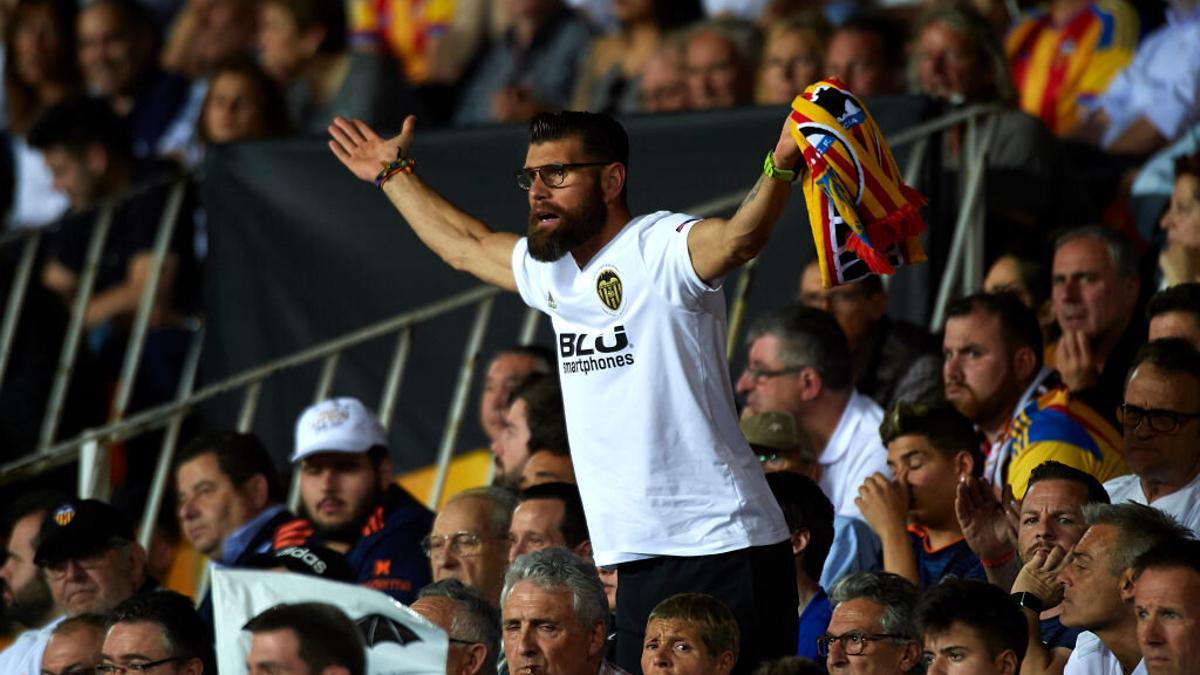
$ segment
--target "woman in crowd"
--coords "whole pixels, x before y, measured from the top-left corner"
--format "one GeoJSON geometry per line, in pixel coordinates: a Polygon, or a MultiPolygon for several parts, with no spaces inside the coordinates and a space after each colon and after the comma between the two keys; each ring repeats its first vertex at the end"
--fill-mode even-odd
{"type": "Polygon", "coordinates": [[[261,5],[258,41],[262,67],[275,79],[283,84],[289,111],[297,130],[302,133],[323,133],[333,116],[360,119],[373,126],[390,127],[413,111],[412,100],[402,77],[391,59],[374,54],[348,51],[345,8],[340,0],[265,0],[261,5]]]}
{"type": "Polygon", "coordinates": [[[278,84],[253,62],[240,60],[219,67],[212,73],[198,123],[197,136],[203,144],[232,142],[240,140],[270,138],[286,135],[289,129],[286,106],[278,84]]]}
{"type": "Polygon", "coordinates": [[[1173,193],[1168,207],[1161,220],[1161,227],[1166,232],[1167,244],[1159,260],[1165,286],[1172,286],[1180,283],[1200,281],[1200,153],[1177,158],[1175,162],[1175,180],[1173,193]]]}
{"type": "Polygon", "coordinates": [[[67,199],[53,189],[51,174],[42,153],[29,147],[25,141],[25,135],[39,114],[48,107],[79,91],[81,80],[75,53],[75,26],[77,6],[74,0],[20,0],[6,31],[4,71],[5,106],[8,119],[7,147],[13,172],[12,203],[7,220],[10,227],[35,227],[54,220],[67,209],[67,199]]]}
{"type": "Polygon", "coordinates": [[[667,35],[702,18],[703,12],[698,0],[613,0],[613,11],[619,24],[619,29],[594,40],[587,57],[581,64],[580,78],[575,90],[573,108],[596,112],[626,113],[638,110],[639,77],[645,65],[661,48],[667,35]]]}

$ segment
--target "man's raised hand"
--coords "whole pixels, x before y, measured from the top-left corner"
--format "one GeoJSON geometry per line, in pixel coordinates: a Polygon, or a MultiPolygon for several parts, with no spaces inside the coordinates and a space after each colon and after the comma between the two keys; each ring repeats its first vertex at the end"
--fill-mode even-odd
{"type": "Polygon", "coordinates": [[[957,486],[955,505],[956,516],[968,546],[983,560],[997,560],[1009,555],[1017,544],[1017,525],[1012,517],[1012,501],[1010,488],[1005,484],[1003,503],[998,500],[990,483],[984,478],[969,477],[960,481],[957,486]]]}
{"type": "Polygon", "coordinates": [[[338,116],[328,128],[331,138],[329,146],[334,155],[357,177],[363,180],[373,182],[383,167],[396,159],[398,148],[402,148],[406,157],[412,144],[414,135],[415,116],[409,115],[404,120],[400,134],[390,139],[383,139],[365,123],[357,119],[351,120],[338,116]]]}

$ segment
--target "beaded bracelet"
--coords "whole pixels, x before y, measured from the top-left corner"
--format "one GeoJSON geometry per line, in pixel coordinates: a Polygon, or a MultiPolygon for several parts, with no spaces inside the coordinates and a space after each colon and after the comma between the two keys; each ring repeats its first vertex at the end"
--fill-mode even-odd
{"type": "Polygon", "coordinates": [[[414,159],[401,156],[398,156],[397,159],[389,163],[382,163],[382,169],[376,177],[375,182],[377,187],[382,188],[387,181],[398,173],[413,173],[415,163],[414,159]]]}

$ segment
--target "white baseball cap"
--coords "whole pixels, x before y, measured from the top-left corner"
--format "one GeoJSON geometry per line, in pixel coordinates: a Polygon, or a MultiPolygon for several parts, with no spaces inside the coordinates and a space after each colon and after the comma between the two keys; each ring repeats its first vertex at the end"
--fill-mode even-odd
{"type": "Polygon", "coordinates": [[[297,421],[295,450],[290,462],[295,463],[310,455],[325,452],[363,453],[375,446],[387,446],[386,434],[376,416],[357,399],[348,397],[325,400],[306,409],[297,421]]]}

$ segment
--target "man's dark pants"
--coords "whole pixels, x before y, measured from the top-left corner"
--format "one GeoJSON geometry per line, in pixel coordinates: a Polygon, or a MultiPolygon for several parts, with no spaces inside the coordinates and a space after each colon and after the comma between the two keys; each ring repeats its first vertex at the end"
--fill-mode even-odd
{"type": "Polygon", "coordinates": [[[618,570],[616,661],[619,666],[635,675],[641,674],[640,662],[647,617],[658,603],[670,596],[686,592],[706,593],[720,599],[732,610],[738,621],[741,634],[741,649],[733,675],[748,675],[759,662],[795,654],[798,628],[798,600],[790,540],[772,545],[748,548],[726,553],[695,557],[658,557],[620,564],[618,570]]]}

